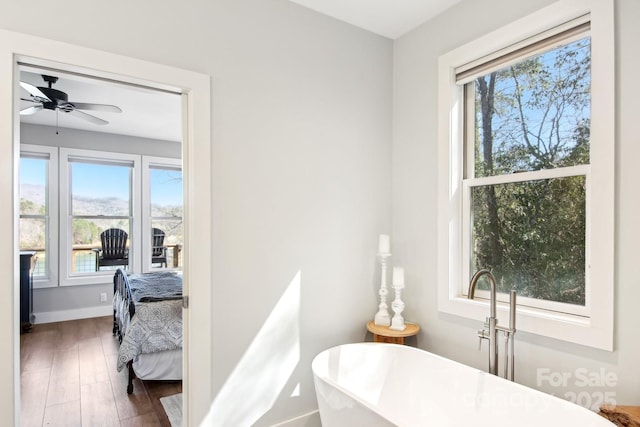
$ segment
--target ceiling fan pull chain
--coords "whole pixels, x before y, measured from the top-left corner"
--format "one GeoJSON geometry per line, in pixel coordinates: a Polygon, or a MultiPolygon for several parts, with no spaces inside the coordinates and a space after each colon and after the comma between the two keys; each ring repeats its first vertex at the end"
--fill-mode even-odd
{"type": "Polygon", "coordinates": [[[58,114],[59,116],[59,111],[56,107],[55,114],[56,112],[56,135],[60,134],[59,133],[58,118],[59,118],[58,114]]]}

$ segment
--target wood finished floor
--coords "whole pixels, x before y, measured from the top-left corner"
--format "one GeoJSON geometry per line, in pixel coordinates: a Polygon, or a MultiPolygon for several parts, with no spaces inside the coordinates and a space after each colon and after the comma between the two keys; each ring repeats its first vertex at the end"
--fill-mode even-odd
{"type": "Polygon", "coordinates": [[[182,382],[141,381],[136,378],[132,395],[126,394],[127,378],[126,369],[116,372],[116,361],[118,343],[112,334],[112,317],[106,317],[36,325],[31,332],[21,335],[21,427],[62,426],[66,427],[77,426],[91,427],[98,426],[171,426],[159,399],[182,391],[182,382]]]}

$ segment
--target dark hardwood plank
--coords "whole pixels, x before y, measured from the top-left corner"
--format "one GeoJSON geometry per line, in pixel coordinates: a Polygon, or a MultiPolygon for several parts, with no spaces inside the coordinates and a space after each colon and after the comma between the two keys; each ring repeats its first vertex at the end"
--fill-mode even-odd
{"type": "Polygon", "coordinates": [[[92,338],[80,341],[78,345],[80,381],[81,384],[87,384],[109,380],[108,369],[102,345],[101,337],[97,336],[92,338]]]}
{"type": "Polygon", "coordinates": [[[105,381],[100,383],[84,384],[81,387],[81,414],[83,426],[119,426],[119,418],[110,381],[105,381]]]}
{"type": "Polygon", "coordinates": [[[109,372],[111,383],[113,387],[113,393],[116,397],[115,402],[121,419],[126,419],[154,412],[154,408],[143,382],[138,379],[134,380],[134,389],[132,394],[127,394],[128,377],[126,368],[118,373],[116,368],[117,362],[114,354],[114,358],[108,359],[109,372]]]}
{"type": "Polygon", "coordinates": [[[50,369],[52,364],[55,351],[56,342],[58,338],[57,330],[52,330],[48,328],[40,332],[33,332],[29,334],[25,334],[21,335],[21,352],[20,356],[21,364],[21,372],[44,369],[50,369]]]}
{"type": "Polygon", "coordinates": [[[21,373],[21,401],[23,404],[21,408],[21,421],[20,425],[23,427],[41,427],[43,424],[43,419],[46,403],[50,373],[50,369],[46,368],[45,369],[25,371],[21,373]]]}
{"type": "Polygon", "coordinates": [[[80,399],[79,366],[78,351],[77,345],[65,350],[57,350],[54,355],[52,366],[47,397],[47,406],[52,406],[73,401],[80,399]]]}
{"type": "Polygon", "coordinates": [[[121,427],[158,427],[162,425],[158,419],[155,413],[150,413],[126,419],[121,420],[121,427]]]}
{"type": "Polygon", "coordinates": [[[36,325],[30,333],[21,335],[21,427],[62,426],[154,426],[171,427],[159,398],[182,392],[182,385],[180,381],[167,382],[134,380],[134,394],[126,395],[127,371],[116,372],[116,360],[119,344],[112,334],[112,316],[36,325]]]}
{"type": "Polygon", "coordinates": [[[47,407],[45,410],[43,425],[49,427],[81,427],[82,425],[81,418],[80,399],[47,407]]]}
{"type": "Polygon", "coordinates": [[[181,381],[176,381],[172,382],[168,381],[144,381],[144,385],[149,395],[151,401],[153,405],[154,411],[158,415],[162,427],[172,427],[160,401],[160,398],[176,394],[182,392],[182,385],[181,381]]]}

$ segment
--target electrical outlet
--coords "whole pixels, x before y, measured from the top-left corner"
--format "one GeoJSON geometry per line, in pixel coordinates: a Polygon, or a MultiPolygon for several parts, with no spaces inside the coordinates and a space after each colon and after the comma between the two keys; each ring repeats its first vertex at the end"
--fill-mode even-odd
{"type": "Polygon", "coordinates": [[[106,292],[102,292],[101,294],[100,292],[100,301],[102,302],[106,302],[107,300],[107,294],[106,292]]]}

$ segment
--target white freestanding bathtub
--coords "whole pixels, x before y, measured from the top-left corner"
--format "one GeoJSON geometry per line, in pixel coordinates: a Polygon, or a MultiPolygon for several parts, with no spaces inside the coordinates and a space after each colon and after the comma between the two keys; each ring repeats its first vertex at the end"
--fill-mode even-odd
{"type": "Polygon", "coordinates": [[[507,426],[529,427],[576,426],[586,427],[613,426],[609,421],[589,410],[561,399],[415,348],[396,344],[370,343],[345,344],[326,350],[315,357],[312,366],[322,427],[435,426],[439,427],[486,426],[496,427],[507,426]]]}

